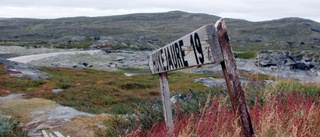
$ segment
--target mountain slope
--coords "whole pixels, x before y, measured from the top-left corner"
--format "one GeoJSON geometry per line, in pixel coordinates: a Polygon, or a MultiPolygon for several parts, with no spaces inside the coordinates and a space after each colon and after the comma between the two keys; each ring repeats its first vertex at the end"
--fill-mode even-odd
{"type": "Polygon", "coordinates": [[[303,46],[304,45],[319,45],[320,35],[320,24],[316,22],[310,20],[298,18],[286,18],[282,19],[262,22],[254,22],[248,23],[240,27],[238,20],[233,24],[230,23],[230,36],[234,36],[234,40],[235,38],[238,43],[244,42],[263,43],[269,45],[292,46],[299,45],[303,46]]]}
{"type": "MultiPolygon", "coordinates": [[[[159,13],[133,14],[116,16],[96,17],[77,17],[71,18],[49,19],[42,20],[40,19],[6,19],[0,20],[0,41],[4,45],[8,42],[28,42],[52,44],[76,41],[79,35],[83,38],[79,40],[90,37],[95,40],[90,44],[99,45],[106,45],[128,47],[131,45],[135,45],[140,48],[154,49],[163,46],[172,41],[206,24],[215,22],[221,17],[205,14],[188,13],[179,11],[171,11],[173,12],[159,13]],[[98,44],[93,43],[99,40],[98,44]]],[[[270,45],[279,46],[320,46],[320,24],[316,22],[309,20],[297,18],[286,18],[284,19],[260,22],[252,22],[236,19],[226,19],[229,35],[233,44],[241,46],[252,45],[266,46],[270,45]]]]}

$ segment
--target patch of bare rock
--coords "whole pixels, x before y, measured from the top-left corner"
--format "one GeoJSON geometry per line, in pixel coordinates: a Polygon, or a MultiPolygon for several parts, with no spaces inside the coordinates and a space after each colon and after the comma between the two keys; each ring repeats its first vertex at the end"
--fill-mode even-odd
{"type": "MultiPolygon", "coordinates": [[[[25,125],[25,129],[28,131],[28,135],[30,136],[34,136],[43,135],[39,132],[42,130],[56,128],[63,125],[65,123],[69,121],[77,116],[94,116],[94,115],[89,113],[83,112],[81,112],[73,108],[59,105],[57,103],[56,107],[47,113],[39,117],[34,118],[34,119],[25,125]]],[[[39,111],[30,112],[34,115],[45,113],[45,111],[37,110],[39,111]]]]}

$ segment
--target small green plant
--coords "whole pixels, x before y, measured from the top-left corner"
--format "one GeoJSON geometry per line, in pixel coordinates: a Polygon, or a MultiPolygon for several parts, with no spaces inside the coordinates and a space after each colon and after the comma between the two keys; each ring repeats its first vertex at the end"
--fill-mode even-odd
{"type": "Polygon", "coordinates": [[[57,84],[59,88],[63,89],[67,89],[74,86],[73,84],[69,83],[59,83],[57,84]]]}
{"type": "Polygon", "coordinates": [[[135,109],[134,110],[134,105],[131,104],[133,103],[125,103],[127,104],[121,103],[116,103],[118,104],[114,104],[108,111],[109,113],[114,114],[121,114],[125,115],[126,114],[130,114],[134,113],[135,109]]]}
{"type": "Polygon", "coordinates": [[[6,118],[0,115],[0,136],[3,137],[24,137],[28,136],[26,134],[19,125],[20,122],[12,118],[6,118]]]}
{"type": "Polygon", "coordinates": [[[143,89],[150,88],[153,86],[147,83],[143,83],[133,82],[128,82],[123,84],[120,86],[122,89],[128,89],[126,90],[133,89],[143,89]]]}
{"type": "Polygon", "coordinates": [[[242,52],[237,52],[239,53],[235,52],[234,54],[235,58],[249,59],[257,57],[257,52],[255,51],[246,51],[242,52]]]}

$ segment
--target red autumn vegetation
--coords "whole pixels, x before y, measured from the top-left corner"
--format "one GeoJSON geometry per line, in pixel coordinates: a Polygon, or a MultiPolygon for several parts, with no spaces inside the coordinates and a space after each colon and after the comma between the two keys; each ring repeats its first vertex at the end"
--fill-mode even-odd
{"type": "MultiPolygon", "coordinates": [[[[320,110],[319,97],[307,97],[299,92],[280,92],[273,96],[270,94],[265,94],[264,96],[267,101],[263,102],[263,103],[256,100],[254,105],[249,107],[251,117],[254,128],[255,136],[262,136],[260,137],[269,136],[320,136],[320,110]]],[[[230,105],[226,102],[227,98],[217,98],[215,96],[213,100],[209,105],[207,101],[206,106],[199,111],[199,112],[187,115],[180,114],[176,117],[174,122],[175,126],[172,136],[240,136],[241,129],[237,123],[237,120],[230,105]]],[[[142,130],[139,128],[133,131],[126,136],[148,136],[146,137],[162,136],[166,136],[165,123],[163,122],[154,125],[149,131],[142,130]]]]}

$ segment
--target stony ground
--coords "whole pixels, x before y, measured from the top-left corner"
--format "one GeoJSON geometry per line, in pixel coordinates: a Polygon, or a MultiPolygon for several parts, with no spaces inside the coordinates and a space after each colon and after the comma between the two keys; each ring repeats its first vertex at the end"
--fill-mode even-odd
{"type": "Polygon", "coordinates": [[[27,48],[14,46],[8,47],[4,46],[0,46],[0,54],[6,54],[10,57],[11,56],[21,56],[17,58],[12,58],[8,59],[11,60],[22,63],[28,63],[37,66],[63,67],[74,67],[72,68],[81,67],[79,68],[89,67],[95,69],[103,70],[107,70],[125,67],[130,67],[147,68],[147,61],[150,51],[129,51],[121,50],[113,51],[103,51],[93,50],[81,51],[72,49],[64,50],[59,49],[37,48],[27,48]]]}
{"type": "MultiPolygon", "coordinates": [[[[127,51],[123,50],[113,51],[81,51],[77,53],[73,54],[56,54],[56,52],[65,52],[63,53],[77,52],[72,49],[67,50],[42,48],[32,48],[14,47],[6,47],[0,46],[0,51],[3,53],[12,53],[20,55],[27,55],[20,58],[21,62],[25,62],[24,59],[29,57],[34,54],[42,54],[43,57],[33,57],[33,59],[27,61],[28,64],[35,66],[63,67],[74,68],[90,68],[100,70],[104,70],[108,71],[126,67],[135,68],[143,68],[148,69],[147,63],[148,59],[148,54],[152,53],[149,51],[127,51]],[[52,56],[48,56],[48,54],[53,54],[52,56]]],[[[295,69],[290,69],[291,66],[280,65],[276,66],[272,66],[272,65],[265,67],[261,65],[256,66],[256,59],[251,59],[247,60],[241,59],[237,59],[238,69],[246,71],[253,73],[260,73],[264,74],[271,75],[281,78],[290,78],[297,79],[303,81],[320,82],[320,77],[318,74],[319,72],[314,69],[307,70],[295,69]]],[[[197,73],[206,72],[210,72],[221,73],[220,65],[209,65],[204,67],[195,69],[188,70],[187,72],[193,72],[197,73]]],[[[271,64],[280,64],[278,63],[273,63],[273,60],[263,60],[261,58],[266,55],[260,57],[260,65],[261,64],[267,64],[264,62],[268,61],[270,65],[271,64]]],[[[279,62],[284,62],[280,59],[277,59],[278,53],[276,57],[271,56],[267,58],[275,58],[279,62]]],[[[297,61],[297,64],[301,64],[301,61],[297,61]]]]}
{"type": "Polygon", "coordinates": [[[22,94],[14,94],[4,97],[0,97],[0,110],[5,111],[10,111],[15,117],[19,117],[20,121],[20,125],[24,127],[24,129],[28,131],[28,136],[34,137],[38,137],[42,135],[40,130],[55,131],[59,131],[65,133],[65,135],[72,134],[76,136],[94,136],[94,132],[91,127],[105,128],[102,122],[113,117],[113,116],[106,114],[95,115],[79,111],[73,108],[59,105],[53,101],[39,98],[25,99],[22,94]],[[90,119],[90,123],[86,122],[90,119]]]}
{"type": "MultiPolygon", "coordinates": [[[[237,66],[238,70],[241,70],[254,74],[260,73],[258,74],[264,74],[274,76],[278,78],[285,78],[294,79],[306,82],[320,82],[320,76],[316,73],[311,70],[297,70],[299,69],[292,70],[288,68],[283,67],[283,68],[266,67],[262,67],[258,66],[255,65],[256,59],[236,59],[237,63],[237,66]]],[[[189,70],[185,71],[187,72],[196,73],[205,73],[222,74],[221,66],[218,64],[212,64],[214,65],[210,65],[204,66],[200,68],[193,68],[189,70]]]]}
{"type": "Polygon", "coordinates": [[[147,59],[150,52],[144,51],[113,51],[109,53],[108,53],[104,51],[100,51],[92,54],[88,53],[81,53],[70,55],[66,55],[66,54],[42,59],[29,62],[31,64],[37,66],[63,67],[72,68],[90,68],[100,70],[114,70],[118,68],[130,67],[133,68],[148,68],[147,63],[147,59]]]}

